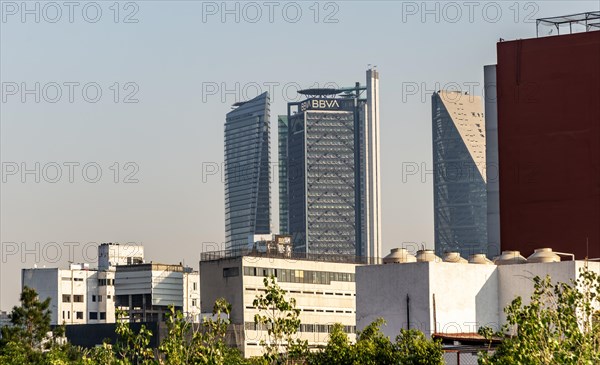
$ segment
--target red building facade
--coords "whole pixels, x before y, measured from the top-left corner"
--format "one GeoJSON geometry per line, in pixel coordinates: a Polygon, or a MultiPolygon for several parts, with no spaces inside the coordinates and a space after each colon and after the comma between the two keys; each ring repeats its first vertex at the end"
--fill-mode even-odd
{"type": "Polygon", "coordinates": [[[600,257],[600,30],[585,33],[503,42],[497,44],[498,137],[500,201],[501,250],[520,250],[524,256],[531,254],[535,248],[549,247],[556,251],[574,253],[577,259],[600,257]]]}

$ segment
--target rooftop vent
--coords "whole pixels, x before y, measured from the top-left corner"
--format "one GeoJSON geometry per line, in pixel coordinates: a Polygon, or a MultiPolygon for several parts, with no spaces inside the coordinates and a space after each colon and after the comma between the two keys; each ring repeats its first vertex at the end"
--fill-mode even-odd
{"type": "Polygon", "coordinates": [[[468,262],[471,264],[475,264],[492,265],[493,263],[491,260],[487,259],[486,255],[484,254],[473,254],[469,256],[469,258],[468,262]]]}
{"type": "Polygon", "coordinates": [[[416,258],[418,263],[419,262],[440,262],[443,260],[442,259],[435,255],[433,250],[425,249],[417,251],[417,252],[416,258]]]}
{"type": "Polygon", "coordinates": [[[454,263],[468,263],[468,260],[462,258],[458,252],[446,252],[443,257],[443,261],[445,262],[454,263]]]}
{"type": "Polygon", "coordinates": [[[560,256],[553,252],[551,248],[542,248],[538,249],[535,249],[535,251],[532,255],[528,257],[528,262],[533,263],[541,263],[556,262],[560,262],[561,260],[560,256]]]}
{"type": "Polygon", "coordinates": [[[502,251],[502,254],[493,261],[497,265],[503,265],[522,264],[527,262],[527,258],[526,260],[522,255],[521,256],[519,251],[502,251]]]}
{"type": "Polygon", "coordinates": [[[401,248],[394,248],[387,256],[383,258],[383,263],[386,264],[403,263],[416,262],[417,261],[416,257],[408,253],[407,249],[401,248]]]}

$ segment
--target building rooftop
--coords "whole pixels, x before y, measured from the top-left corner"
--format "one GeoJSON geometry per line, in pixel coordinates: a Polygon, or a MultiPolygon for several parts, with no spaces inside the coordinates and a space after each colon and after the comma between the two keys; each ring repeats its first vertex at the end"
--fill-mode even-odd
{"type": "Polygon", "coordinates": [[[351,255],[333,254],[311,254],[295,252],[288,253],[274,252],[264,252],[254,249],[237,249],[235,250],[228,250],[205,252],[201,253],[201,262],[215,261],[245,257],[254,257],[275,258],[293,260],[315,261],[339,263],[360,264],[376,264],[381,262],[381,258],[370,258],[351,255]]]}

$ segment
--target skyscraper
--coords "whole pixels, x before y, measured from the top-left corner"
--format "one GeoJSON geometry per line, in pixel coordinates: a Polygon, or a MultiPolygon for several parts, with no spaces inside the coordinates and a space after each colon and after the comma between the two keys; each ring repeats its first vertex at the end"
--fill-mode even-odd
{"type": "Polygon", "coordinates": [[[287,185],[288,181],[287,174],[287,147],[288,125],[288,120],[286,115],[278,115],[278,151],[279,161],[278,165],[279,173],[279,232],[282,234],[287,234],[289,230],[288,227],[288,210],[287,191],[288,187],[287,185]]]}
{"type": "Polygon", "coordinates": [[[311,89],[299,91],[308,99],[300,102],[288,103],[286,154],[279,156],[287,161],[287,191],[279,198],[287,202],[287,228],[293,239],[294,251],[312,254],[330,254],[353,255],[372,258],[381,256],[379,157],[379,102],[378,98],[379,76],[377,70],[367,70],[367,86],[361,86],[358,82],[355,87],[336,89],[311,89]]]}
{"type": "Polygon", "coordinates": [[[487,228],[487,205],[485,163],[486,159],[485,142],[485,124],[481,98],[460,92],[438,91],[432,95],[432,113],[434,188],[434,216],[436,253],[440,255],[448,251],[458,252],[464,257],[476,253],[488,253],[487,228]]]}
{"type": "Polygon", "coordinates": [[[266,92],[246,102],[239,102],[233,105],[235,109],[227,114],[225,126],[225,158],[224,169],[225,191],[225,214],[226,248],[231,249],[245,248],[255,235],[270,233],[270,224],[269,133],[270,101],[269,96],[266,92]]]}

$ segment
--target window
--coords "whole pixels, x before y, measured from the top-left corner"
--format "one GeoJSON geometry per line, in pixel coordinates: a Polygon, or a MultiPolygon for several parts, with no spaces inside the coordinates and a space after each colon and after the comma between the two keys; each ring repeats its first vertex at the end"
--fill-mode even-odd
{"type": "Polygon", "coordinates": [[[228,268],[224,268],[223,271],[223,277],[234,277],[239,276],[239,268],[237,267],[232,267],[228,268]]]}
{"type": "Polygon", "coordinates": [[[62,277],[62,281],[71,281],[71,278],[69,277],[62,277]]]}
{"type": "Polygon", "coordinates": [[[74,295],[73,298],[73,302],[78,303],[83,303],[84,301],[83,295],[74,295]]]}
{"type": "Polygon", "coordinates": [[[99,295],[98,298],[98,302],[102,302],[102,295],[99,295]]]}
{"type": "Polygon", "coordinates": [[[92,295],[92,302],[96,302],[96,295],[92,295]]]}
{"type": "Polygon", "coordinates": [[[102,312],[98,313],[100,314],[100,320],[105,320],[106,318],[106,312],[102,312]]]}
{"type": "Polygon", "coordinates": [[[82,321],[83,317],[83,312],[76,312],[76,319],[81,319],[82,321]]]}
{"type": "Polygon", "coordinates": [[[97,320],[98,318],[98,313],[96,312],[89,312],[89,319],[92,320],[97,320]]]}
{"type": "Polygon", "coordinates": [[[107,299],[111,299],[111,295],[107,295],[107,299]]]}
{"type": "Polygon", "coordinates": [[[196,306],[197,305],[197,301],[195,300],[196,299],[192,300],[192,306],[196,306]]]}
{"type": "Polygon", "coordinates": [[[195,281],[193,284],[193,290],[197,290],[197,284],[195,281]]]}
{"type": "Polygon", "coordinates": [[[72,280],[76,281],[83,282],[83,278],[75,278],[72,280]]]}
{"type": "Polygon", "coordinates": [[[71,301],[71,296],[69,295],[63,294],[62,297],[62,302],[65,303],[70,303],[71,301]]]}

